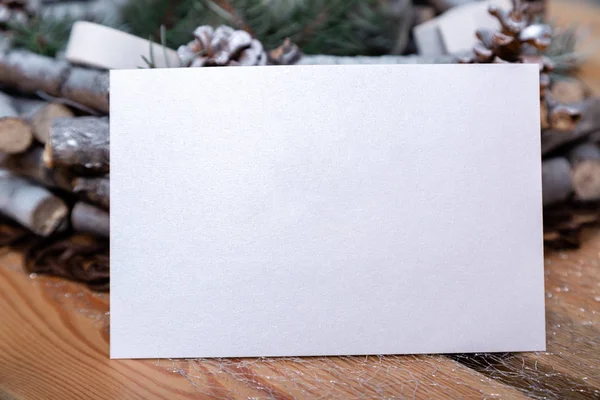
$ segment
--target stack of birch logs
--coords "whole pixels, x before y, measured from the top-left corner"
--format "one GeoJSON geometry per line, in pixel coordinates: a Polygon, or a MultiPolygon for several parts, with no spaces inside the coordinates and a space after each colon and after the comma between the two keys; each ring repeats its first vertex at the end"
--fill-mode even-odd
{"type": "MultiPolygon", "coordinates": [[[[20,50],[10,50],[0,54],[0,245],[25,243],[25,262],[30,272],[48,273],[82,281],[99,290],[108,290],[109,230],[109,84],[107,71],[74,66],[63,60],[46,57],[20,50]]],[[[542,173],[546,243],[561,245],[577,245],[580,226],[600,221],[600,99],[591,97],[585,87],[577,80],[551,81],[552,62],[530,50],[545,48],[551,39],[551,28],[533,22],[526,14],[527,6],[519,0],[514,0],[512,11],[490,10],[502,26],[502,31],[477,31],[480,42],[467,62],[536,62],[540,64],[542,173]]],[[[340,57],[322,55],[301,57],[299,64],[395,63],[456,62],[456,57],[444,57],[433,60],[416,56],[340,57]]],[[[282,47],[269,53],[268,63],[285,64],[296,62],[300,56],[298,47],[287,41],[282,47]]],[[[199,64],[216,64],[209,59],[199,64]]],[[[185,46],[195,49],[196,41],[185,46]]]]}
{"type": "Polygon", "coordinates": [[[94,284],[103,287],[108,285],[108,247],[106,242],[109,235],[109,163],[108,72],[72,66],[66,62],[15,49],[0,55],[0,201],[0,214],[15,221],[36,236],[27,242],[41,245],[32,246],[26,254],[27,264],[31,272],[48,269],[49,255],[54,257],[55,269],[49,272],[71,278],[75,270],[82,269],[83,265],[76,266],[72,271],[59,271],[82,253],[89,253],[90,248],[100,251],[105,264],[88,269],[93,275],[94,284]],[[105,271],[99,281],[98,269],[105,271]],[[63,249],[56,254],[56,248],[63,249]]]}
{"type": "Polygon", "coordinates": [[[584,225],[598,223],[600,218],[600,97],[589,97],[585,87],[577,80],[559,81],[552,86],[552,95],[561,102],[581,109],[581,117],[573,129],[566,131],[559,131],[546,127],[542,132],[542,178],[543,190],[545,239],[546,244],[561,247],[578,247],[580,238],[580,230],[584,225]]]}

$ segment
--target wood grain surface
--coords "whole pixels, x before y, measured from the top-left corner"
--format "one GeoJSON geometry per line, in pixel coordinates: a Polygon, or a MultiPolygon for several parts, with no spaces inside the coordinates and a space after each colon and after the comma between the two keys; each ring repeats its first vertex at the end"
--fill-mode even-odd
{"type": "MultiPolygon", "coordinates": [[[[21,254],[0,248],[0,399],[246,399],[294,399],[331,398],[350,399],[409,398],[426,399],[430,398],[587,399],[600,398],[600,229],[587,230],[583,247],[578,251],[547,253],[545,274],[548,352],[511,354],[389,356],[232,359],[153,360],[109,360],[108,355],[109,295],[92,293],[83,286],[51,277],[29,276],[23,272],[21,254]]],[[[562,25],[573,23],[586,24],[592,28],[592,38],[600,38],[600,10],[589,3],[567,0],[550,3],[551,14],[562,25]]],[[[581,77],[600,95],[600,53],[595,52],[581,72],[581,77]]]]}

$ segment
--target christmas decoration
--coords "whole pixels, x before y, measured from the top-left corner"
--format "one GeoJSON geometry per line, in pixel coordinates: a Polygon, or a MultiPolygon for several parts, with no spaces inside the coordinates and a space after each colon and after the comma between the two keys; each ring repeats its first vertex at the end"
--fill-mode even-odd
{"type": "MultiPolygon", "coordinates": [[[[312,64],[444,63],[456,63],[456,55],[434,56],[398,55],[414,47],[408,35],[411,27],[466,1],[444,0],[409,0],[337,0],[325,2],[314,0],[176,0],[152,0],[128,1],[120,11],[121,29],[138,36],[134,47],[119,39],[132,35],[87,23],[82,20],[100,20],[102,16],[47,12],[50,5],[34,1],[0,1],[0,28],[12,47],[0,52],[0,215],[0,245],[27,243],[26,260],[30,272],[53,274],[85,282],[97,289],[108,289],[108,250],[110,195],[109,102],[108,68],[131,67],[183,67],[312,64]],[[110,33],[112,39],[87,39],[88,27],[110,33]],[[67,46],[68,34],[73,34],[72,46],[67,46]],[[94,58],[82,57],[82,48],[94,58]],[[66,49],[66,58],[59,56],[66,49]]],[[[540,66],[541,130],[545,236],[548,246],[575,246],[581,226],[599,221],[600,175],[600,99],[589,97],[589,90],[578,81],[561,75],[571,73],[583,60],[574,47],[579,35],[574,29],[558,31],[541,22],[546,2],[514,0],[511,11],[493,8],[489,11],[502,27],[498,31],[483,29],[476,32],[478,43],[466,63],[533,63],[540,66]]]]}
{"type": "Polygon", "coordinates": [[[258,40],[268,49],[276,48],[287,38],[298,45],[305,54],[359,55],[401,54],[407,46],[413,15],[411,0],[277,0],[273,1],[253,0],[139,0],[130,2],[124,7],[123,18],[129,31],[139,37],[159,37],[158,28],[162,25],[167,27],[166,45],[175,48],[188,41],[188,35],[196,26],[204,24],[214,26],[225,24],[239,30],[245,30],[258,40]]]}
{"type": "Polygon", "coordinates": [[[269,52],[269,63],[276,65],[289,65],[297,63],[302,57],[302,54],[300,50],[297,45],[293,43],[287,38],[282,45],[275,49],[269,52]]]}
{"type": "Polygon", "coordinates": [[[489,13],[497,19],[501,26],[500,32],[482,28],[475,33],[480,42],[473,49],[474,56],[462,60],[463,62],[488,63],[517,62],[537,63],[540,67],[540,91],[542,102],[542,126],[560,131],[568,131],[573,129],[581,114],[581,108],[572,105],[568,106],[558,103],[548,91],[550,83],[549,73],[553,71],[554,65],[551,60],[537,53],[547,49],[551,42],[552,32],[550,25],[533,23],[533,15],[528,12],[529,5],[521,0],[512,0],[513,6],[512,10],[505,11],[494,6],[489,7],[489,13]]]}
{"type": "Polygon", "coordinates": [[[222,25],[215,29],[209,26],[200,26],[194,32],[194,40],[185,45],[179,47],[178,52],[182,65],[192,67],[215,66],[242,66],[263,65],[267,65],[267,55],[264,50],[262,44],[257,40],[252,38],[246,31],[234,29],[224,25],[222,25]]]}

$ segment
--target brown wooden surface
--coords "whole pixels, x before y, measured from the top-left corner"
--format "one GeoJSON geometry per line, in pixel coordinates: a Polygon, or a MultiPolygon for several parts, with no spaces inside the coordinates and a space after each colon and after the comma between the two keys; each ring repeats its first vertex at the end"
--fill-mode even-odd
{"type": "MultiPolygon", "coordinates": [[[[547,352],[537,353],[436,356],[332,357],[261,359],[163,360],[112,360],[108,359],[109,339],[108,335],[109,305],[108,295],[93,293],[80,285],[53,278],[26,275],[22,270],[21,254],[0,248],[0,399],[134,399],[235,398],[246,399],[345,398],[349,399],[382,398],[578,398],[585,399],[600,398],[600,229],[589,229],[581,250],[548,253],[546,259],[547,352]]],[[[578,23],[592,26],[592,37],[600,39],[600,11],[589,4],[565,0],[551,2],[551,13],[561,24],[578,23]]],[[[600,53],[596,51],[581,73],[582,78],[600,95],[600,53]]]]}

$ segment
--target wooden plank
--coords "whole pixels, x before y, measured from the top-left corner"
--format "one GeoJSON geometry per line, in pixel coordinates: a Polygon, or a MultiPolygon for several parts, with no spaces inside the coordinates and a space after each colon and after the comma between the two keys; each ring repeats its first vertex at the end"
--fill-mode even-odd
{"type": "MultiPolygon", "coordinates": [[[[0,399],[141,398],[329,398],[524,398],[523,394],[536,398],[600,398],[600,319],[600,230],[590,231],[581,251],[548,253],[546,269],[548,352],[538,353],[454,356],[450,359],[442,356],[332,357],[306,358],[207,360],[108,360],[108,297],[94,294],[81,286],[52,278],[31,279],[22,272],[20,255],[13,253],[0,254],[0,399]]],[[[598,7],[581,0],[552,0],[550,4],[550,15],[564,26],[574,22],[591,28],[591,39],[600,37],[598,7]]],[[[600,53],[595,50],[579,74],[596,93],[600,93],[600,53]]]]}
{"type": "Polygon", "coordinates": [[[571,398],[575,399],[600,398],[600,230],[594,229],[587,232],[581,250],[547,253],[545,270],[547,333],[547,352],[497,355],[462,356],[452,356],[455,360],[489,377],[522,390],[530,395],[542,398],[571,398]]]}
{"type": "Polygon", "coordinates": [[[275,398],[281,399],[326,397],[351,399],[392,397],[424,399],[434,397],[469,398],[497,397],[508,398],[526,398],[517,391],[442,356],[336,357],[191,360],[108,360],[108,295],[93,294],[81,285],[47,277],[31,278],[21,271],[21,254],[10,252],[0,256],[0,376],[0,398],[19,399],[71,398],[110,399],[115,398],[174,399],[197,398],[275,398]]]}

